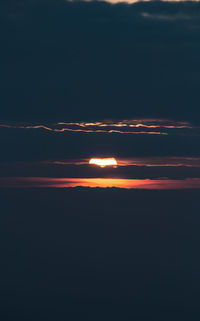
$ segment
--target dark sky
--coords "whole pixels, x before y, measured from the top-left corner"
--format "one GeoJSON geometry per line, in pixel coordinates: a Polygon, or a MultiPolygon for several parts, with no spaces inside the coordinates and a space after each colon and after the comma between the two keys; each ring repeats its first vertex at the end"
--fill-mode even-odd
{"type": "Polygon", "coordinates": [[[1,107],[0,114],[1,120],[44,120],[92,120],[96,119],[115,118],[123,119],[141,117],[167,118],[199,122],[200,22],[200,6],[198,2],[157,2],[137,3],[132,5],[120,4],[114,5],[102,2],[71,2],[60,0],[2,0],[0,6],[1,41],[0,64],[0,103],[1,107]]]}
{"type": "Polygon", "coordinates": [[[200,321],[199,293],[200,285],[199,233],[200,219],[200,108],[200,2],[167,2],[156,1],[113,4],[97,1],[29,0],[0,0],[0,320],[5,321],[200,321]],[[130,189],[120,188],[98,188],[77,187],[57,188],[68,178],[81,184],[79,179],[96,178],[110,179],[123,178],[127,183],[137,178],[143,190],[130,189]],[[87,164],[90,157],[114,157],[122,163],[116,168],[102,168],[87,164]],[[161,186],[167,184],[169,190],[146,190],[144,182],[153,183],[161,186]],[[176,190],[170,186],[179,186],[187,189],[176,190]],[[45,182],[50,182],[51,188],[45,188],[45,182]]]}
{"type": "MultiPolygon", "coordinates": [[[[9,129],[0,126],[1,161],[32,161],[37,160],[90,157],[94,155],[123,157],[148,156],[199,156],[199,128],[200,40],[200,4],[196,2],[138,2],[132,5],[122,4],[113,4],[95,1],[87,2],[55,0],[1,0],[0,7],[1,50],[0,55],[0,125],[10,125],[9,129]],[[107,119],[114,121],[137,119],[154,118],[159,125],[159,119],[171,119],[171,125],[175,121],[186,121],[190,129],[169,130],[169,136],[157,135],[133,135],[114,133],[55,132],[43,129],[23,129],[17,127],[42,124],[54,129],[56,122],[99,121],[107,119]]],[[[74,125],[73,129],[82,129],[82,127],[74,125]]],[[[143,128],[138,130],[148,130],[143,128]]]]}

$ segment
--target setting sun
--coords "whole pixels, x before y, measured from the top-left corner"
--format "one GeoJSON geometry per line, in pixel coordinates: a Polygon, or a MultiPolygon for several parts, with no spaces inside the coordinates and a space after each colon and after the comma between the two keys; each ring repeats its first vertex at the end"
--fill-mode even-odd
{"type": "Polygon", "coordinates": [[[92,158],[91,160],[90,158],[89,164],[96,165],[101,166],[99,167],[113,166],[117,166],[117,162],[115,158],[92,158]]]}

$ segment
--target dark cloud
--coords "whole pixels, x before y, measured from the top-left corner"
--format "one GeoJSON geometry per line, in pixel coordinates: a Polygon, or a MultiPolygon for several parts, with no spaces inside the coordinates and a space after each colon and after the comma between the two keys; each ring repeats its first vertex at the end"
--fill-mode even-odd
{"type": "Polygon", "coordinates": [[[115,133],[111,134],[103,133],[76,133],[72,132],[65,133],[56,133],[49,131],[31,129],[26,131],[22,129],[0,128],[0,142],[1,150],[0,161],[12,161],[51,160],[55,160],[98,157],[114,157],[121,158],[126,157],[175,156],[181,156],[185,157],[200,156],[199,145],[199,136],[161,135],[124,135],[115,133]]]}
{"type": "MultiPolygon", "coordinates": [[[[159,160],[163,165],[156,164],[153,166],[149,166],[152,160],[148,157],[144,159],[135,159],[136,165],[117,166],[116,168],[111,167],[103,168],[88,164],[89,158],[82,164],[77,164],[73,161],[69,165],[69,161],[62,161],[30,162],[15,162],[1,163],[0,172],[0,177],[5,177],[3,178],[11,177],[11,182],[15,182],[15,178],[12,181],[12,177],[36,177],[40,178],[44,177],[49,178],[66,178],[64,179],[73,178],[81,179],[90,178],[96,178],[141,179],[161,179],[165,178],[182,180],[183,179],[200,179],[200,160],[199,158],[194,161],[190,161],[190,166],[185,165],[184,159],[181,160],[183,164],[179,164],[180,160],[174,160],[174,165],[166,164],[165,159],[163,156],[159,160]]],[[[6,178],[0,183],[6,182],[6,178]]],[[[77,163],[80,161],[76,160],[77,163]]]]}

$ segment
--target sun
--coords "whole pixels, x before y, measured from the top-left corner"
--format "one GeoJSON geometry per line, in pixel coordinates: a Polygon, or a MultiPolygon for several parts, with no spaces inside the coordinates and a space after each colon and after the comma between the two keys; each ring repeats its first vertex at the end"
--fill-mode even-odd
{"type": "Polygon", "coordinates": [[[114,167],[117,166],[117,162],[115,158],[92,158],[89,160],[89,164],[96,165],[101,167],[114,166],[114,167]]]}

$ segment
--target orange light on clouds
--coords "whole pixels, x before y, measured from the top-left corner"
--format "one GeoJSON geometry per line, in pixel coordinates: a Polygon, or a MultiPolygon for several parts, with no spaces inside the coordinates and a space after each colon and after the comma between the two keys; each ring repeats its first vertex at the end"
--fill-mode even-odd
{"type": "Polygon", "coordinates": [[[60,178],[38,177],[2,177],[0,180],[0,187],[13,188],[63,188],[72,187],[109,188],[137,189],[155,190],[186,189],[200,189],[200,178],[190,178],[177,180],[169,179],[161,179],[157,180],[145,179],[128,179],[106,178],[60,178]]]}
{"type": "Polygon", "coordinates": [[[112,166],[117,166],[117,162],[115,158],[93,158],[89,160],[89,164],[96,165],[101,167],[112,166]]]}

